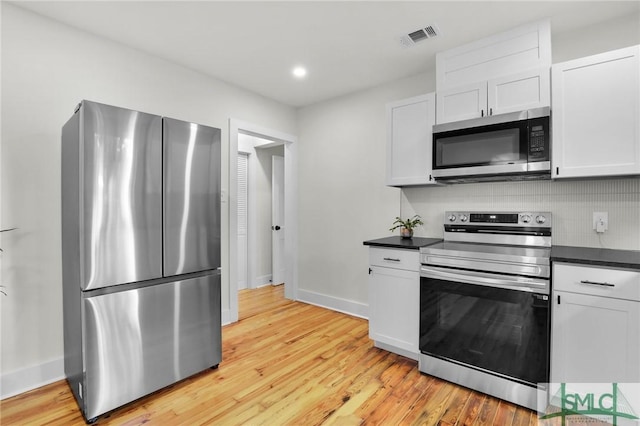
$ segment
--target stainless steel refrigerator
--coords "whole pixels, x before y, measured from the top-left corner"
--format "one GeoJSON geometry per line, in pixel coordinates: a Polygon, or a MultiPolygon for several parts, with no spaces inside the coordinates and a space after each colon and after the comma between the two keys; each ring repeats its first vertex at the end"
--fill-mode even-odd
{"type": "Polygon", "coordinates": [[[218,365],[221,360],[220,251],[220,129],[83,100],[62,130],[62,237],[65,374],[86,420],[92,422],[100,415],[198,372],[218,365]]]}

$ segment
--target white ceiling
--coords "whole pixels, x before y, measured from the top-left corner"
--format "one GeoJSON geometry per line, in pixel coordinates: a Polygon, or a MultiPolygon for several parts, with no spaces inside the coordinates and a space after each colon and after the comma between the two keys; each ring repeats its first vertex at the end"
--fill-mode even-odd
{"type": "Polygon", "coordinates": [[[553,35],[639,11],[640,1],[605,2],[559,1],[408,1],[191,1],[14,1],[16,5],[75,27],[155,55],[292,106],[303,106],[426,71],[435,67],[435,53],[526,23],[549,17],[553,35]],[[431,24],[436,24],[443,35],[406,48],[400,44],[400,36],[431,24]],[[292,78],[291,69],[300,63],[308,68],[308,76],[300,81],[292,78]]]}

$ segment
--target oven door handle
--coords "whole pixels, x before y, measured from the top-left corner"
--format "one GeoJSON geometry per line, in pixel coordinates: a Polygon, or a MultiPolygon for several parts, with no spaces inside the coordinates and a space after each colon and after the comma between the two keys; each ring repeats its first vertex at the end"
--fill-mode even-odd
{"type": "Polygon", "coordinates": [[[463,283],[524,291],[535,293],[540,293],[549,294],[549,280],[534,278],[504,275],[473,271],[457,270],[454,271],[422,265],[420,271],[420,277],[439,279],[450,281],[455,281],[463,283]]]}

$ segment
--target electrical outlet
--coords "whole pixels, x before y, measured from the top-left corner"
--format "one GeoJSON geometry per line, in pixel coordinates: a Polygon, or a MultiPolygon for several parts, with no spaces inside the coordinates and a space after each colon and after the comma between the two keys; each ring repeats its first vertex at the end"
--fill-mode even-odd
{"type": "Polygon", "coordinates": [[[604,233],[608,228],[608,212],[593,212],[593,229],[598,233],[604,233]]]}

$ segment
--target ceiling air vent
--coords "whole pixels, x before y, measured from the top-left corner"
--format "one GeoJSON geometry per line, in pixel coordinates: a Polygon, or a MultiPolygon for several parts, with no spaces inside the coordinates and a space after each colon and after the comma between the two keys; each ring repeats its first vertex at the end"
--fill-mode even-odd
{"type": "Polygon", "coordinates": [[[401,37],[401,44],[407,47],[412,46],[418,42],[441,35],[439,29],[434,25],[429,25],[424,28],[419,29],[401,37]]]}

